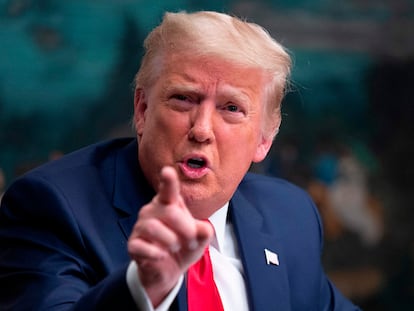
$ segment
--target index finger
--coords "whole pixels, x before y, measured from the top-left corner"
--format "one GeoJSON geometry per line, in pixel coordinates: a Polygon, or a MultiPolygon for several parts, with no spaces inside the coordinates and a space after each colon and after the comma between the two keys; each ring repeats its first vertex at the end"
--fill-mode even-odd
{"type": "Polygon", "coordinates": [[[166,166],[161,170],[160,177],[160,182],[158,192],[158,199],[161,204],[168,204],[173,203],[177,201],[179,196],[179,181],[177,173],[173,167],[166,166]]]}

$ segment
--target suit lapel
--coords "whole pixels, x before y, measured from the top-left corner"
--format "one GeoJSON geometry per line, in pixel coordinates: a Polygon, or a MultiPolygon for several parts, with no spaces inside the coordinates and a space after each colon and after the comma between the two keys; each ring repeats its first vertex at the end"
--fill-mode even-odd
{"type": "Polygon", "coordinates": [[[137,141],[135,140],[117,153],[115,160],[113,174],[114,172],[113,196],[112,200],[114,205],[119,212],[120,217],[118,222],[127,240],[136,221],[139,208],[148,203],[154,197],[154,191],[147,182],[138,163],[137,141]]]}
{"type": "MultiPolygon", "coordinates": [[[[280,242],[275,234],[271,235],[265,232],[263,226],[263,217],[251,203],[247,201],[240,191],[236,191],[230,205],[230,216],[233,224],[244,269],[249,300],[251,310],[290,310],[288,277],[284,257],[283,250],[280,242]],[[267,264],[264,250],[265,248],[277,254],[279,259],[279,265],[267,264]]],[[[272,228],[273,232],[277,232],[277,228],[272,228]]]]}

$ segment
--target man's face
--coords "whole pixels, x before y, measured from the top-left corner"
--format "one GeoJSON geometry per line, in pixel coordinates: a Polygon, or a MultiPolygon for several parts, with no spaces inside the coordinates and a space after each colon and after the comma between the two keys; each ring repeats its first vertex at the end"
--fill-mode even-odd
{"type": "Polygon", "coordinates": [[[188,56],[169,56],[161,71],[161,75],[150,89],[136,91],[135,102],[135,122],[139,139],[139,160],[145,174],[153,186],[157,188],[160,169],[165,166],[172,166],[177,170],[181,186],[181,193],[194,217],[207,218],[230,199],[251,163],[263,160],[271,145],[271,140],[262,137],[263,103],[263,86],[266,81],[262,72],[256,69],[246,69],[222,60],[207,58],[199,58],[188,56]]]}

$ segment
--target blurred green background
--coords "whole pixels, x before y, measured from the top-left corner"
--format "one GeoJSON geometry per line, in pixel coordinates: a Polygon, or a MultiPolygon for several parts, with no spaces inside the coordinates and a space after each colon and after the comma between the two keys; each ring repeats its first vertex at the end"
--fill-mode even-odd
{"type": "Polygon", "coordinates": [[[165,10],[217,10],[240,16],[264,26],[272,35],[289,49],[294,62],[291,87],[283,105],[283,124],[267,160],[251,169],[262,173],[287,178],[308,190],[318,204],[325,227],[325,242],[324,265],[331,278],[344,293],[366,310],[414,310],[414,231],[413,190],[414,64],[414,0],[348,0],[221,1],[55,0],[0,0],[0,166],[4,175],[6,187],[17,177],[29,169],[85,145],[108,138],[132,134],[130,126],[133,104],[132,80],[140,62],[143,40],[148,32],[159,23],[165,10]]]}

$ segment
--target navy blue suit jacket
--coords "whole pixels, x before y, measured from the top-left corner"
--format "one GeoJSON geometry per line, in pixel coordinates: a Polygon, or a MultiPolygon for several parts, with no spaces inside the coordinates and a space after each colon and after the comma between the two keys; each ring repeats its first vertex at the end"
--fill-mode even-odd
{"type": "MultiPolygon", "coordinates": [[[[35,169],[13,183],[4,196],[0,210],[0,310],[110,310],[118,308],[125,310],[136,310],[125,281],[126,269],[130,259],[127,253],[127,239],[137,218],[139,208],[151,200],[155,194],[144,178],[137,160],[137,144],[135,139],[120,139],[90,146],[35,169]]],[[[320,262],[322,239],[321,223],[315,206],[305,192],[282,180],[247,173],[230,202],[229,215],[234,227],[245,274],[250,310],[357,310],[354,306],[338,292],[325,275],[320,262]],[[267,265],[264,248],[278,254],[279,265],[267,265]]],[[[171,309],[186,310],[186,293],[184,285],[171,309]]]]}

